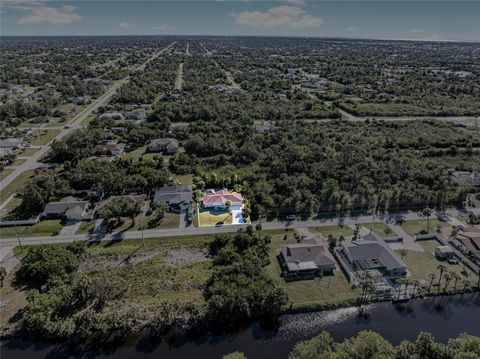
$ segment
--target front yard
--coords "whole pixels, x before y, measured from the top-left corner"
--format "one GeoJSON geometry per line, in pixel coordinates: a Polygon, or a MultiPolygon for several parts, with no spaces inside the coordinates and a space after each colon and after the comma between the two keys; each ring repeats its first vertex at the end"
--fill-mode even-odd
{"type": "Polygon", "coordinates": [[[18,232],[19,237],[44,236],[50,236],[56,234],[61,231],[63,227],[60,220],[43,220],[31,226],[4,227],[0,227],[0,237],[6,238],[9,237],[16,237],[18,232]]]}
{"type": "Polygon", "coordinates": [[[331,226],[320,226],[311,228],[309,229],[313,232],[320,233],[326,237],[331,234],[332,235],[336,237],[342,236],[346,237],[347,236],[353,235],[353,229],[346,225],[333,225],[331,226]]]}
{"type": "Polygon", "coordinates": [[[439,220],[435,218],[430,218],[429,225],[427,219],[407,221],[401,224],[401,228],[407,233],[412,236],[420,233],[423,231],[430,233],[435,233],[438,227],[445,229],[450,228],[451,231],[451,226],[447,223],[439,220]]]}
{"type": "Polygon", "coordinates": [[[200,208],[198,212],[198,226],[213,226],[220,223],[225,224],[232,224],[232,216],[230,212],[226,210],[219,210],[200,208]]]}

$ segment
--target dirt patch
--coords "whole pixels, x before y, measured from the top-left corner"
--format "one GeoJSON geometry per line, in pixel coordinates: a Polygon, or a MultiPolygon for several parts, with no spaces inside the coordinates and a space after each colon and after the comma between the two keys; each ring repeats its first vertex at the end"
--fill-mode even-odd
{"type": "Polygon", "coordinates": [[[84,260],[80,267],[80,271],[100,270],[104,270],[122,266],[128,263],[135,264],[151,259],[159,255],[164,255],[163,259],[166,264],[172,266],[179,266],[192,263],[202,262],[209,259],[208,250],[204,248],[180,248],[170,250],[160,249],[143,253],[134,254],[129,257],[124,255],[112,256],[104,257],[100,259],[97,257],[90,257],[84,260]]]}
{"type": "Polygon", "coordinates": [[[170,250],[167,255],[164,259],[166,264],[178,266],[194,263],[206,261],[210,258],[209,257],[208,250],[204,248],[182,248],[178,249],[170,250]]]}

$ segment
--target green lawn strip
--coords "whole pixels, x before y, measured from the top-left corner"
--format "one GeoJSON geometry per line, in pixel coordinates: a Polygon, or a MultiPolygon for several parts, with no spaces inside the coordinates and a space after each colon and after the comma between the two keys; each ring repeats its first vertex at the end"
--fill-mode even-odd
{"type": "Polygon", "coordinates": [[[381,222],[374,222],[372,223],[362,224],[362,228],[363,227],[369,230],[380,236],[391,236],[395,234],[389,232],[389,227],[385,224],[381,222]]]}
{"type": "Polygon", "coordinates": [[[223,222],[223,224],[232,224],[232,217],[230,213],[226,211],[219,211],[211,209],[210,210],[206,209],[200,209],[199,214],[199,226],[210,226],[215,225],[218,223],[223,222]]]}
{"type": "MultiPolygon", "coordinates": [[[[175,213],[165,212],[164,216],[158,224],[151,221],[154,220],[155,213],[154,215],[154,211],[150,216],[145,215],[143,219],[143,229],[161,229],[178,228],[180,223],[180,214],[175,213]]],[[[142,222],[141,215],[136,217],[135,224],[132,230],[141,230],[142,222]]]]}
{"type": "Polygon", "coordinates": [[[14,198],[10,200],[6,206],[4,207],[0,213],[0,218],[3,219],[8,220],[12,219],[16,219],[18,218],[13,218],[15,209],[21,204],[22,200],[20,197],[16,196],[14,198]]]}
{"type": "MultiPolygon", "coordinates": [[[[423,231],[427,231],[428,227],[428,223],[427,219],[420,219],[422,220],[405,221],[400,227],[408,234],[412,236],[416,235],[423,231]]],[[[439,225],[441,228],[446,227],[452,227],[447,223],[439,220],[435,218],[430,218],[429,223],[430,221],[429,229],[428,233],[435,233],[439,225]]]]}
{"type": "Polygon", "coordinates": [[[323,234],[325,236],[329,236],[327,235],[332,234],[334,236],[346,236],[353,235],[353,229],[346,225],[334,225],[330,226],[321,226],[310,228],[313,232],[315,232],[323,234]]]}
{"type": "Polygon", "coordinates": [[[0,180],[2,180],[12,173],[15,170],[11,168],[6,168],[4,169],[0,172],[0,180]]]}
{"type": "Polygon", "coordinates": [[[122,154],[122,158],[126,159],[130,159],[137,160],[140,158],[147,159],[152,159],[157,156],[162,157],[162,153],[152,152],[148,152],[148,145],[146,145],[133,150],[134,151],[125,152],[122,154]]]}
{"type": "Polygon", "coordinates": [[[30,157],[34,155],[39,149],[39,148],[26,147],[19,150],[18,151],[17,156],[24,157],[30,157]]]}
{"type": "Polygon", "coordinates": [[[82,221],[78,229],[75,233],[76,234],[88,234],[92,232],[90,231],[93,231],[96,221],[97,220],[89,220],[87,221],[82,221]]]}
{"type": "Polygon", "coordinates": [[[2,202],[6,200],[9,196],[16,192],[20,191],[25,183],[27,182],[29,178],[33,176],[34,172],[34,170],[29,170],[31,171],[26,171],[22,173],[13,181],[10,184],[0,190],[0,202],[2,202]]]}
{"type": "Polygon", "coordinates": [[[334,306],[343,303],[351,303],[358,297],[359,291],[355,289],[352,289],[346,277],[337,265],[337,269],[332,276],[326,276],[319,279],[287,282],[281,277],[281,270],[277,258],[278,251],[282,245],[296,243],[292,231],[279,230],[277,233],[267,233],[272,236],[271,246],[269,255],[270,261],[269,265],[265,269],[268,276],[274,281],[277,286],[284,288],[289,298],[289,309],[294,310],[302,308],[308,308],[326,306],[334,306]]]}
{"type": "MultiPolygon", "coordinates": [[[[434,255],[434,251],[437,246],[441,245],[438,241],[434,240],[417,241],[425,249],[424,253],[406,250],[407,251],[396,251],[400,255],[404,252],[403,260],[408,266],[411,275],[410,279],[419,280],[424,280],[428,285],[430,282],[429,274],[436,274],[436,278],[433,282],[435,286],[434,289],[432,285],[432,291],[436,291],[440,273],[438,266],[443,265],[447,268],[446,271],[458,274],[461,278],[457,283],[457,289],[463,287],[462,280],[468,280],[471,285],[475,285],[477,276],[467,267],[465,267],[462,263],[456,264],[449,264],[448,262],[438,260],[434,255]]],[[[439,288],[443,290],[445,283],[445,271],[439,288]]],[[[446,290],[452,290],[454,287],[454,280],[452,280],[446,290]]]]}
{"type": "Polygon", "coordinates": [[[37,146],[42,146],[48,143],[55,137],[60,133],[60,130],[40,130],[34,132],[34,137],[28,142],[32,145],[37,146]]]}
{"type": "Polygon", "coordinates": [[[1,237],[5,238],[10,237],[16,237],[18,232],[19,237],[42,236],[49,236],[60,231],[63,227],[60,220],[44,220],[30,226],[5,227],[0,227],[0,233],[1,237]]]}
{"type": "Polygon", "coordinates": [[[27,160],[23,159],[16,159],[12,164],[11,166],[19,166],[25,162],[27,160]]]}
{"type": "Polygon", "coordinates": [[[88,116],[82,121],[81,120],[81,125],[83,126],[87,126],[91,121],[95,119],[96,115],[94,114],[92,114],[88,116]]]}

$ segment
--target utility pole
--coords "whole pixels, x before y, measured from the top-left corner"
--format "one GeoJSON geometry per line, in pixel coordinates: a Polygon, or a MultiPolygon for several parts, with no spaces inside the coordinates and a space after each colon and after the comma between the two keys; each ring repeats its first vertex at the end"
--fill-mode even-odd
{"type": "Polygon", "coordinates": [[[18,233],[16,225],[15,226],[14,225],[15,231],[18,241],[21,252],[22,254],[23,252],[23,248],[21,242],[20,237],[18,233]]]}
{"type": "Polygon", "coordinates": [[[144,228],[143,223],[144,213],[142,210],[142,214],[140,218],[141,222],[141,234],[142,242],[142,246],[145,247],[144,234],[144,228]]]}

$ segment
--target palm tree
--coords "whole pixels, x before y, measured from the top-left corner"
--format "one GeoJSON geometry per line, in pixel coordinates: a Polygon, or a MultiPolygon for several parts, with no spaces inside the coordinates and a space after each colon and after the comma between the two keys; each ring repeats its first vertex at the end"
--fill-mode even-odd
{"type": "Polygon", "coordinates": [[[430,274],[429,273],[430,281],[430,282],[428,290],[430,292],[432,284],[436,277],[436,274],[434,273],[430,274]]]}
{"type": "Polygon", "coordinates": [[[453,288],[454,292],[456,289],[457,283],[460,278],[460,276],[456,273],[452,273],[451,275],[455,282],[454,283],[454,290],[453,288]]]}
{"type": "Polygon", "coordinates": [[[447,272],[444,277],[445,279],[445,283],[444,290],[445,292],[447,288],[452,278],[453,278],[452,273],[448,272],[447,272]]]}
{"type": "Polygon", "coordinates": [[[437,266],[437,268],[440,272],[439,280],[438,283],[438,287],[440,287],[440,284],[443,274],[447,269],[445,265],[441,264],[437,266]]]}
{"type": "Polygon", "coordinates": [[[429,219],[432,213],[432,210],[429,208],[427,207],[423,209],[422,214],[427,217],[427,233],[429,232],[430,226],[429,219]]]}

